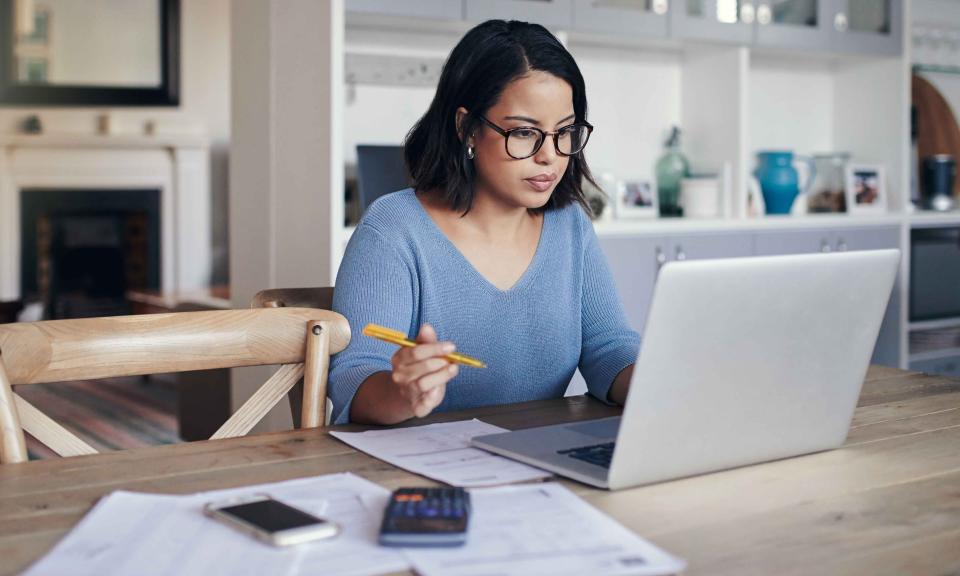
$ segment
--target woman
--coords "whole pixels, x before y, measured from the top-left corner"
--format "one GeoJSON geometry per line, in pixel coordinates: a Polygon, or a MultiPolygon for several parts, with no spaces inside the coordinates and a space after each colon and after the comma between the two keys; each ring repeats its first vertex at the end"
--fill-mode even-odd
{"type": "Polygon", "coordinates": [[[606,263],[587,215],[581,182],[590,175],[582,151],[593,128],[586,122],[587,105],[583,78],[571,55],[544,27],[520,22],[487,21],[470,30],[449,55],[431,107],[407,136],[404,155],[415,187],[387,195],[371,205],[351,239],[336,281],[334,309],[348,318],[354,337],[348,348],[333,358],[330,376],[334,421],[391,424],[443,410],[561,397],[578,365],[592,395],[606,402],[624,403],[640,337],[628,327],[606,263]],[[380,324],[416,336],[417,347],[401,348],[360,335],[366,323],[380,324]],[[460,351],[485,361],[487,369],[463,368],[444,359],[455,343],[460,351]]]}

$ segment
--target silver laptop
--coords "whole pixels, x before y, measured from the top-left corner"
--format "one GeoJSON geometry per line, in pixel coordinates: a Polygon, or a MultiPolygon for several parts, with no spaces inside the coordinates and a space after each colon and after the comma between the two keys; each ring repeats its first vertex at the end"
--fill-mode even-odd
{"type": "Polygon", "coordinates": [[[476,437],[472,445],[596,486],[617,489],[835,448],[845,440],[899,266],[899,249],[861,252],[680,262],[664,265],[658,279],[639,356],[622,416],[476,437]]]}

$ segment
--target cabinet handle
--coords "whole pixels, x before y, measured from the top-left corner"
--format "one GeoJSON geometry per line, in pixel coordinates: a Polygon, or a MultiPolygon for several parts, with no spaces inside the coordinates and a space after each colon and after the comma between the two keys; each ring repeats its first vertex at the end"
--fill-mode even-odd
{"type": "Polygon", "coordinates": [[[668,12],[669,6],[668,0],[653,0],[652,5],[652,11],[657,15],[664,15],[668,12]]]}
{"type": "Polygon", "coordinates": [[[838,240],[837,247],[837,251],[840,252],[846,252],[848,249],[847,243],[842,238],[838,240]]]}
{"type": "Polygon", "coordinates": [[[756,14],[757,22],[762,25],[769,25],[772,20],[772,12],[770,6],[767,4],[762,4],[757,7],[756,14]]]}
{"type": "Polygon", "coordinates": [[[678,245],[675,252],[675,261],[684,261],[688,258],[682,247],[678,245]]]}
{"type": "Polygon", "coordinates": [[[663,250],[659,245],[655,249],[655,253],[656,269],[658,274],[662,266],[666,263],[667,257],[663,250]]]}
{"type": "Polygon", "coordinates": [[[740,19],[742,23],[748,24],[752,24],[755,19],[755,15],[754,4],[746,2],[741,6],[740,13],[740,19]]]}
{"type": "Polygon", "coordinates": [[[835,16],[834,23],[835,29],[840,32],[846,32],[848,28],[848,22],[847,15],[843,12],[838,12],[835,16]]]}
{"type": "Polygon", "coordinates": [[[829,253],[833,250],[832,249],[827,239],[822,239],[821,242],[820,251],[823,253],[829,253]]]}

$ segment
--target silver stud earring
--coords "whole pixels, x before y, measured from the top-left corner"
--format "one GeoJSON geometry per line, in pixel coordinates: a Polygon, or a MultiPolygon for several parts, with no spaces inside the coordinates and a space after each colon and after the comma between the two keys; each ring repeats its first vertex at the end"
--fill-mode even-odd
{"type": "Polygon", "coordinates": [[[468,145],[466,149],[466,155],[467,159],[472,160],[474,159],[476,154],[475,151],[475,147],[472,145],[468,145]]]}

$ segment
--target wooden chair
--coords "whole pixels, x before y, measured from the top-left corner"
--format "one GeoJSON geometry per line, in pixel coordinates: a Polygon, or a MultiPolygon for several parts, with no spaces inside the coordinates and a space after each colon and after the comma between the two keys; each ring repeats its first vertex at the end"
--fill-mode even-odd
{"type": "MultiPolygon", "coordinates": [[[[328,310],[332,310],[334,287],[318,287],[316,288],[286,288],[262,290],[256,294],[251,302],[251,308],[267,308],[304,307],[328,310]]],[[[302,402],[303,396],[303,382],[298,382],[291,389],[288,396],[294,427],[299,427],[302,418],[303,410],[302,402]]],[[[325,422],[329,419],[329,415],[332,411],[332,405],[324,408],[325,422]]]]}
{"type": "Polygon", "coordinates": [[[0,325],[0,463],[27,461],[24,430],[62,456],[89,454],[97,451],[13,392],[13,386],[67,381],[275,364],[282,366],[211,438],[244,436],[301,378],[305,381],[302,420],[304,428],[321,426],[329,356],[343,350],[350,341],[350,326],[344,317],[331,311],[302,308],[206,311],[36,322],[0,325]]]}

